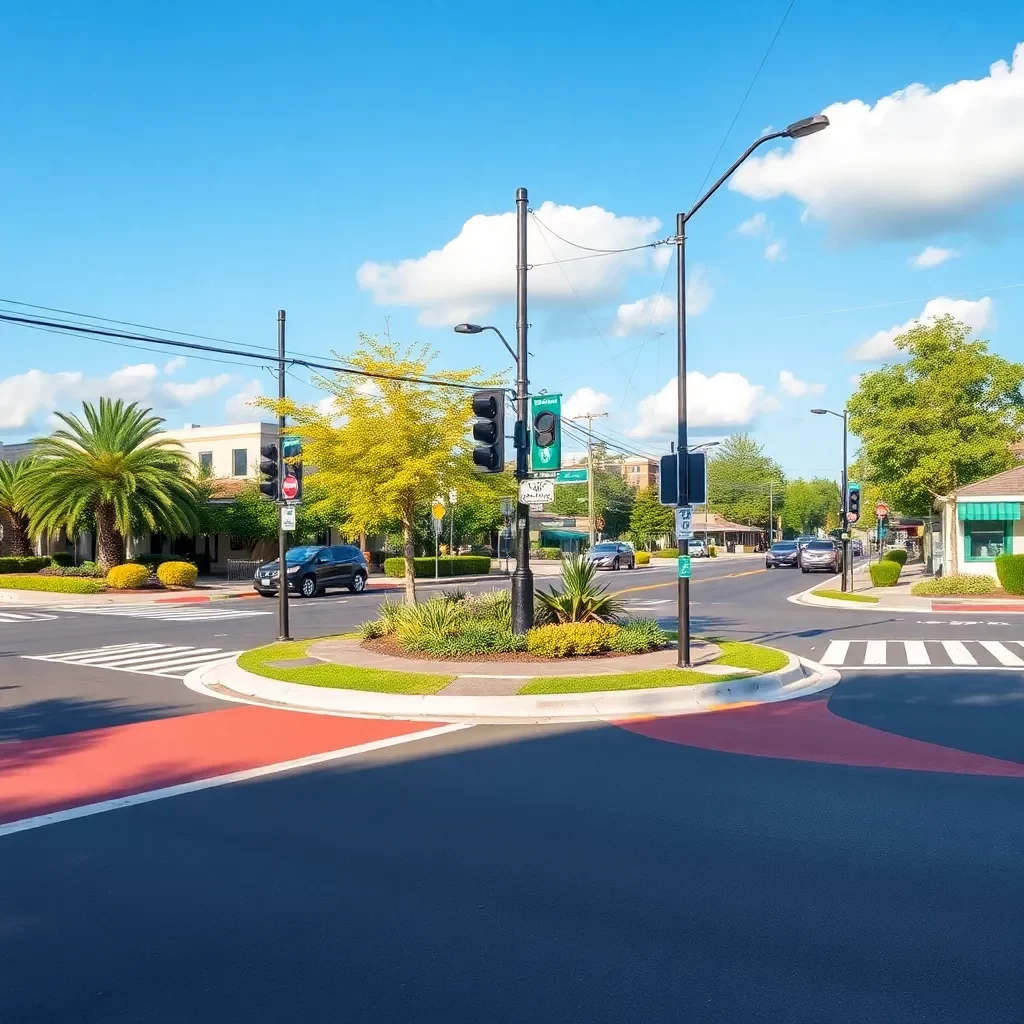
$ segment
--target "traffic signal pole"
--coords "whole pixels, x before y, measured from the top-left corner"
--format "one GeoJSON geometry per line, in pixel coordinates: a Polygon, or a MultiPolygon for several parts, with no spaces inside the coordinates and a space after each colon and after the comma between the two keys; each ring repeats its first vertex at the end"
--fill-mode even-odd
{"type": "MultiPolygon", "coordinates": [[[[279,491],[285,477],[285,464],[284,460],[286,419],[282,411],[278,419],[279,436],[278,445],[278,510],[279,518],[278,555],[279,573],[278,582],[279,628],[278,640],[285,641],[290,640],[289,619],[289,601],[286,559],[287,545],[287,536],[281,521],[281,510],[283,506],[283,497],[279,491]]],[[[286,396],[285,377],[285,328],[286,314],[284,310],[279,310],[277,315],[278,333],[278,399],[283,402],[286,396]]]]}
{"type": "MultiPolygon", "coordinates": [[[[516,479],[518,484],[528,478],[528,446],[527,431],[528,409],[527,231],[528,197],[527,188],[518,188],[516,193],[517,237],[516,283],[517,287],[517,362],[516,397],[517,421],[515,433],[516,441],[516,479]]],[[[534,595],[533,576],[529,563],[529,506],[521,502],[517,494],[516,505],[516,565],[511,582],[513,633],[523,635],[534,625],[534,595]]]]}
{"type": "Polygon", "coordinates": [[[841,590],[847,592],[847,574],[849,566],[849,590],[853,590],[853,573],[849,561],[850,547],[849,536],[850,524],[848,520],[849,504],[848,460],[847,451],[848,413],[844,406],[843,413],[843,467],[842,480],[843,484],[842,501],[842,530],[843,560],[841,590]]]}
{"type": "MultiPolygon", "coordinates": [[[[689,500],[687,415],[685,271],[685,234],[686,214],[678,213],[676,220],[677,277],[677,384],[678,418],[676,443],[678,474],[678,506],[688,506],[689,500]]],[[[688,576],[679,576],[677,583],[677,613],[678,621],[677,666],[687,668],[691,666],[690,621],[690,580],[688,576]]],[[[689,539],[680,539],[679,544],[679,556],[689,556],[689,539]]]]}

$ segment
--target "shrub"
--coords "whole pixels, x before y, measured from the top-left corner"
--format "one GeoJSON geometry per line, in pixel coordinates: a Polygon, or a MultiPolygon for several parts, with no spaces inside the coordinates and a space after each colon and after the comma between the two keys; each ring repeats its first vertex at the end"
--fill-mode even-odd
{"type": "Polygon", "coordinates": [[[655,619],[636,619],[627,622],[622,625],[620,630],[611,641],[610,649],[619,652],[629,654],[637,654],[663,647],[668,641],[668,634],[663,631],[655,619]]]}
{"type": "Polygon", "coordinates": [[[886,560],[898,563],[902,567],[906,563],[908,555],[907,550],[895,548],[886,552],[882,557],[883,562],[886,560]]]}
{"type": "Polygon", "coordinates": [[[543,560],[556,560],[562,558],[562,550],[558,547],[544,546],[546,547],[532,547],[530,552],[531,557],[543,560]]]}
{"type": "Polygon", "coordinates": [[[714,558],[718,557],[718,551],[716,546],[712,545],[708,548],[708,557],[714,558]]]}
{"type": "Polygon", "coordinates": [[[55,567],[71,567],[74,563],[73,556],[67,552],[57,552],[50,556],[51,565],[55,567]]]}
{"type": "Polygon", "coordinates": [[[12,574],[0,576],[0,589],[14,589],[79,594],[92,594],[104,592],[106,584],[103,580],[95,579],[55,577],[41,577],[37,574],[29,575],[12,574]]]}
{"type": "Polygon", "coordinates": [[[995,567],[998,578],[1000,584],[1007,593],[1018,595],[1024,594],[1024,554],[1003,554],[995,557],[995,567]]]}
{"type": "Polygon", "coordinates": [[[454,603],[466,601],[467,593],[464,589],[457,588],[443,590],[440,595],[443,600],[454,603]]]}
{"type": "Polygon", "coordinates": [[[636,551],[636,565],[646,565],[650,563],[651,557],[650,553],[645,551],[636,551]]]}
{"type": "Polygon", "coordinates": [[[916,584],[912,587],[911,593],[916,596],[956,596],[993,593],[996,589],[996,581],[989,576],[965,574],[955,574],[932,579],[916,584]]]}
{"type": "Polygon", "coordinates": [[[194,587],[198,574],[198,569],[193,563],[182,561],[169,561],[161,563],[157,568],[156,574],[161,583],[167,586],[194,587]]]}
{"type": "Polygon", "coordinates": [[[535,616],[537,624],[593,621],[600,622],[614,619],[620,614],[622,606],[618,599],[607,593],[607,587],[596,584],[597,569],[595,564],[578,555],[573,555],[563,561],[563,587],[560,591],[553,588],[546,592],[538,589],[535,593],[537,604],[535,616]]]}
{"type": "Polygon", "coordinates": [[[104,573],[92,561],[78,566],[59,567],[55,566],[45,567],[39,570],[38,575],[50,577],[103,577],[104,573]]]}
{"type": "Polygon", "coordinates": [[[149,574],[145,567],[136,563],[126,563],[110,569],[106,578],[107,584],[116,589],[136,589],[142,587],[147,581],[149,574]]]}
{"type": "Polygon", "coordinates": [[[47,556],[5,556],[0,558],[0,574],[11,573],[34,573],[51,565],[51,558],[47,556]]]}
{"type": "Polygon", "coordinates": [[[146,553],[139,553],[128,559],[126,564],[134,564],[141,565],[154,569],[161,564],[165,562],[181,560],[181,556],[146,553]]]}
{"type": "Polygon", "coordinates": [[[471,615],[477,618],[494,622],[498,628],[512,630],[512,614],[511,591],[506,589],[474,595],[466,601],[467,607],[471,615]]]}
{"type": "Polygon", "coordinates": [[[897,561],[884,559],[877,563],[870,565],[869,571],[873,585],[879,587],[893,586],[897,583],[902,567],[897,561]]]}
{"type": "Polygon", "coordinates": [[[653,557],[660,558],[676,558],[679,554],[679,548],[665,548],[657,550],[652,553],[653,557]]]}
{"type": "MultiPolygon", "coordinates": [[[[449,577],[490,573],[491,559],[485,556],[470,555],[446,556],[439,560],[438,574],[442,577],[449,577]]],[[[435,572],[435,559],[431,557],[418,557],[413,559],[414,575],[417,578],[433,577],[435,572]]],[[[384,572],[388,577],[403,578],[405,570],[403,557],[391,557],[384,561],[384,572]]]]}
{"type": "Polygon", "coordinates": [[[530,653],[541,656],[560,657],[596,654],[608,649],[622,629],[615,623],[593,622],[564,622],[535,627],[527,633],[527,649],[530,653]]]}

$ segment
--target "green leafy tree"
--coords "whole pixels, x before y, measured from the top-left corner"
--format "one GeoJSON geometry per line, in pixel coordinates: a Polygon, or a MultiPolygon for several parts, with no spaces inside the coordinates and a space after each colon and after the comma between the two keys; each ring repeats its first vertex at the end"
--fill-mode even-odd
{"type": "Polygon", "coordinates": [[[261,493],[257,481],[247,484],[229,504],[211,506],[211,526],[216,527],[209,532],[222,532],[244,545],[250,558],[258,544],[265,542],[270,542],[278,537],[279,515],[278,506],[261,493]]]}
{"type": "Polygon", "coordinates": [[[0,462],[0,529],[2,529],[2,547],[0,553],[18,556],[25,556],[31,554],[29,518],[25,510],[22,493],[31,465],[31,459],[21,459],[13,462],[0,462]]]}
{"type": "Polygon", "coordinates": [[[673,531],[674,527],[674,514],[672,508],[662,505],[659,501],[658,489],[653,486],[637,490],[629,521],[629,529],[635,542],[642,545],[649,544],[655,539],[673,531]]]}
{"type": "Polygon", "coordinates": [[[710,507],[731,521],[768,527],[770,503],[770,485],[774,495],[774,506],[777,515],[784,503],[785,478],[781,467],[765,453],[763,448],[747,434],[739,433],[730,436],[712,453],[708,463],[708,484],[710,507]]]}
{"type": "MultiPolygon", "coordinates": [[[[594,467],[594,494],[595,516],[604,521],[603,534],[616,538],[628,529],[635,496],[633,489],[625,482],[617,471],[594,467]]],[[[555,500],[547,506],[547,510],[559,515],[572,516],[588,516],[588,484],[564,484],[555,486],[555,500]]]]}
{"type": "Polygon", "coordinates": [[[415,582],[413,574],[414,534],[417,512],[454,486],[466,498],[479,493],[482,486],[472,464],[469,432],[472,410],[467,391],[440,383],[420,384],[394,378],[433,378],[463,385],[479,379],[479,369],[431,372],[434,353],[425,346],[400,349],[390,341],[361,334],[361,348],[349,357],[336,357],[362,375],[340,372],[331,378],[317,377],[314,382],[335,396],[335,408],[345,416],[340,423],[314,406],[266,401],[262,404],[294,417],[293,431],[303,439],[305,465],[316,466],[315,478],[327,503],[336,495],[344,495],[344,517],[339,529],[351,538],[380,531],[396,520],[401,527],[405,565],[405,599],[415,603],[415,582]]]}
{"type": "Polygon", "coordinates": [[[961,487],[1009,468],[1016,461],[1008,448],[1024,431],[1024,366],[991,353],[985,340],[969,340],[970,328],[948,316],[927,324],[917,324],[894,341],[907,359],[863,376],[849,404],[851,430],[861,439],[861,451],[871,467],[873,481],[887,502],[907,515],[929,515],[935,502],[949,507],[952,534],[947,541],[948,572],[958,572],[954,492],[961,487]]]}
{"type": "Polygon", "coordinates": [[[198,525],[197,498],[190,461],[177,442],[160,435],[163,419],[135,403],[101,398],[97,407],[88,402],[83,404],[83,419],[71,414],[57,413],[66,427],[33,442],[34,457],[22,489],[24,506],[34,533],[55,532],[64,527],[72,535],[91,519],[95,523],[98,563],[105,571],[124,560],[124,537],[140,527],[172,537],[195,532],[198,525]]]}
{"type": "Polygon", "coordinates": [[[782,514],[784,530],[791,535],[802,535],[826,528],[830,513],[836,518],[841,501],[840,488],[835,482],[824,478],[816,478],[809,481],[801,479],[790,481],[786,484],[782,514]]]}

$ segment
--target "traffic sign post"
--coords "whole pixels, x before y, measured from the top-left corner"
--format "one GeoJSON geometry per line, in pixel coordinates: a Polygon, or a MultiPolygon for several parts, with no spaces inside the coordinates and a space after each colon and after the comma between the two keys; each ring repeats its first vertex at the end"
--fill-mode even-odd
{"type": "Polygon", "coordinates": [[[675,532],[677,541],[687,540],[688,541],[694,538],[692,522],[692,506],[680,506],[675,509],[675,532]]]}
{"type": "Polygon", "coordinates": [[[297,510],[295,505],[282,505],[280,511],[280,527],[282,531],[294,531],[296,527],[297,510]]]}
{"type": "Polygon", "coordinates": [[[519,493],[520,502],[527,505],[541,505],[554,501],[554,480],[548,479],[528,479],[520,482],[519,493]]]}
{"type": "Polygon", "coordinates": [[[297,498],[299,491],[299,482],[295,476],[288,474],[286,469],[285,475],[280,481],[279,487],[282,498],[288,501],[291,501],[297,498]]]}
{"type": "Polygon", "coordinates": [[[678,555],[678,579],[691,579],[691,557],[688,555],[678,555]]]}
{"type": "Polygon", "coordinates": [[[888,515],[890,510],[888,505],[882,501],[875,504],[875,514],[878,519],[884,518],[888,515]]]}

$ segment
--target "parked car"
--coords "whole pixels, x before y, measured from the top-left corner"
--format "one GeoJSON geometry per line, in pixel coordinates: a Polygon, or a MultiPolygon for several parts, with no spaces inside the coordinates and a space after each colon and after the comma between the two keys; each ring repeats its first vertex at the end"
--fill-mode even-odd
{"type": "Polygon", "coordinates": [[[863,541],[858,538],[854,538],[851,543],[851,547],[852,555],[856,557],[862,556],[864,552],[863,541]]]}
{"type": "Polygon", "coordinates": [[[766,553],[766,568],[770,569],[782,566],[796,567],[798,563],[798,549],[796,541],[780,541],[773,544],[766,553]]]}
{"type": "Polygon", "coordinates": [[[688,552],[691,557],[707,557],[708,552],[704,540],[700,539],[694,539],[689,541],[688,548],[688,552]]]}
{"type": "Polygon", "coordinates": [[[842,548],[838,543],[830,539],[814,539],[799,552],[799,564],[804,573],[812,571],[826,571],[832,573],[839,573],[842,566],[842,548]]]}
{"type": "Polygon", "coordinates": [[[617,570],[624,566],[630,569],[635,568],[636,562],[635,552],[630,544],[617,541],[603,541],[596,544],[588,550],[585,557],[599,568],[607,568],[617,570]]]}
{"type": "MultiPolygon", "coordinates": [[[[363,555],[358,548],[348,545],[307,545],[289,549],[286,553],[286,574],[289,590],[307,598],[324,592],[331,587],[344,587],[357,594],[365,589],[369,569],[363,555]]],[[[279,582],[279,563],[275,560],[259,567],[254,576],[254,589],[263,596],[271,597],[277,594],[279,582]]]]}

